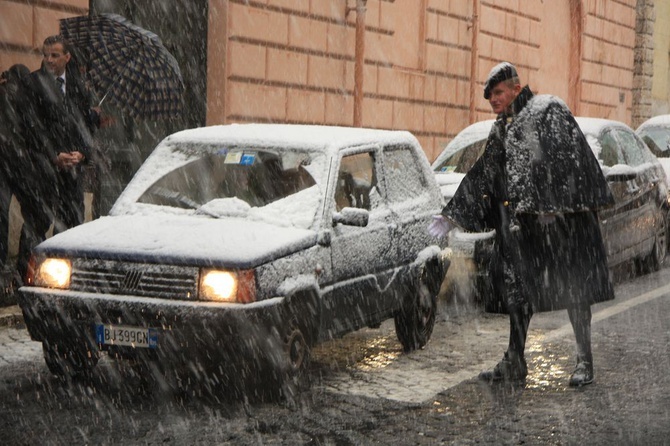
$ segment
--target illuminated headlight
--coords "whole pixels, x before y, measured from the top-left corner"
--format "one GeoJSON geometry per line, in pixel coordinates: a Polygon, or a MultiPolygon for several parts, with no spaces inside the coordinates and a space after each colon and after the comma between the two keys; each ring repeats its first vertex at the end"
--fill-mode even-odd
{"type": "Polygon", "coordinates": [[[70,260],[54,258],[47,258],[38,264],[35,271],[34,282],[35,286],[53,288],[65,289],[69,288],[72,269],[70,260]]]}
{"type": "Polygon", "coordinates": [[[232,271],[212,269],[201,269],[199,293],[199,300],[246,303],[255,301],[255,284],[253,271],[249,270],[237,271],[232,271]]]}

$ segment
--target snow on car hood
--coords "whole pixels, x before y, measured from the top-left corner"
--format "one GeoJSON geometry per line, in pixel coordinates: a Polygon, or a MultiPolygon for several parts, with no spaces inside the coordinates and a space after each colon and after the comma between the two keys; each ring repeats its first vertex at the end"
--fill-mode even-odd
{"type": "Polygon", "coordinates": [[[666,174],[666,181],[669,186],[670,186],[670,158],[658,158],[658,160],[662,166],[666,174]]]}
{"type": "Polygon", "coordinates": [[[312,246],[316,243],[316,233],[311,230],[277,226],[262,222],[233,218],[213,219],[204,217],[184,216],[135,216],[104,217],[54,236],[39,245],[36,251],[57,255],[65,255],[69,257],[83,257],[113,259],[152,263],[189,264],[245,268],[252,267],[312,246]]]}
{"type": "Polygon", "coordinates": [[[451,199],[454,195],[465,175],[464,173],[446,173],[436,172],[435,175],[436,182],[437,182],[440,189],[442,195],[447,201],[451,199]]]}

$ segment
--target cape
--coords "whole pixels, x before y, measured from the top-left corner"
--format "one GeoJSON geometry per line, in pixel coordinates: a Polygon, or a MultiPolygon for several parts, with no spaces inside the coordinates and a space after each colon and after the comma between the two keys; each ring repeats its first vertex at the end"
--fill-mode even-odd
{"type": "Polygon", "coordinates": [[[495,296],[494,306],[503,311],[505,306],[530,304],[534,312],[555,310],[610,300],[614,297],[607,264],[607,259],[598,222],[597,211],[614,203],[614,199],[597,160],[569,109],[560,99],[552,96],[534,96],[526,86],[513,104],[514,115],[500,115],[492,127],[483,154],[464,178],[454,196],[443,210],[444,215],[466,230],[478,232],[488,229],[496,229],[495,241],[490,261],[490,268],[495,296]],[[540,223],[537,214],[561,214],[554,223],[547,226],[540,223]],[[511,231],[511,225],[517,225],[518,231],[511,231]]]}
{"type": "Polygon", "coordinates": [[[595,211],[614,205],[614,199],[598,162],[571,112],[562,100],[554,96],[540,95],[532,98],[510,125],[504,140],[506,156],[506,166],[508,197],[516,213],[546,214],[571,213],[586,211],[595,211]]]}
{"type": "Polygon", "coordinates": [[[503,218],[500,213],[509,213],[512,217],[518,213],[541,214],[562,214],[586,211],[596,211],[614,205],[614,199],[599,164],[578,125],[568,108],[558,97],[547,95],[534,96],[526,86],[515,102],[513,108],[520,111],[514,116],[499,115],[492,128],[483,154],[466,175],[455,194],[443,211],[444,215],[466,230],[478,232],[499,227],[503,218]]]}

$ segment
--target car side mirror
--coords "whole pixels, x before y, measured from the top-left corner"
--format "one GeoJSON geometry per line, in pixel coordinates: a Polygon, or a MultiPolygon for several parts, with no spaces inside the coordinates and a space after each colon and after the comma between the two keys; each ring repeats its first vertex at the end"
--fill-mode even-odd
{"type": "Polygon", "coordinates": [[[637,178],[637,173],[635,169],[630,166],[626,165],[618,164],[607,169],[604,173],[607,181],[614,182],[623,182],[633,180],[637,178]]]}
{"type": "Polygon", "coordinates": [[[349,207],[345,207],[339,212],[333,213],[333,226],[339,223],[344,225],[351,226],[363,227],[367,226],[369,219],[369,212],[365,209],[355,208],[349,207]]]}

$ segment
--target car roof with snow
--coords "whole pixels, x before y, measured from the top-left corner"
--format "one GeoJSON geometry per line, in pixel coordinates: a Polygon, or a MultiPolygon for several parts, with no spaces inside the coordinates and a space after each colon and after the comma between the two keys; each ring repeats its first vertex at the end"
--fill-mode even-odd
{"type": "Polygon", "coordinates": [[[576,120],[580,128],[584,134],[598,135],[606,126],[611,128],[616,127],[632,130],[627,125],[621,122],[613,120],[599,118],[581,117],[575,117],[576,120]]]}
{"type": "Polygon", "coordinates": [[[278,148],[286,147],[335,151],[348,147],[374,143],[393,144],[409,143],[418,144],[417,140],[410,132],[361,128],[310,125],[276,124],[230,124],[205,127],[181,131],[167,137],[163,143],[219,143],[224,142],[234,145],[240,144],[278,148]]]}
{"type": "MultiPolygon", "coordinates": [[[[463,147],[482,140],[486,139],[495,120],[479,121],[465,128],[448,144],[444,150],[433,163],[434,166],[439,164],[444,159],[463,147]]],[[[582,117],[574,117],[583,133],[588,134],[597,135],[606,127],[617,127],[631,129],[625,124],[618,121],[600,118],[582,117]]]]}
{"type": "Polygon", "coordinates": [[[642,123],[637,129],[637,132],[645,128],[650,127],[656,126],[663,127],[670,127],[670,114],[663,115],[659,115],[651,118],[642,123]]]}
{"type": "Polygon", "coordinates": [[[473,123],[458,133],[454,139],[449,142],[445,148],[432,163],[432,167],[434,168],[442,163],[447,158],[459,150],[475,142],[483,140],[487,138],[490,132],[492,126],[495,120],[491,119],[473,123]]]}

